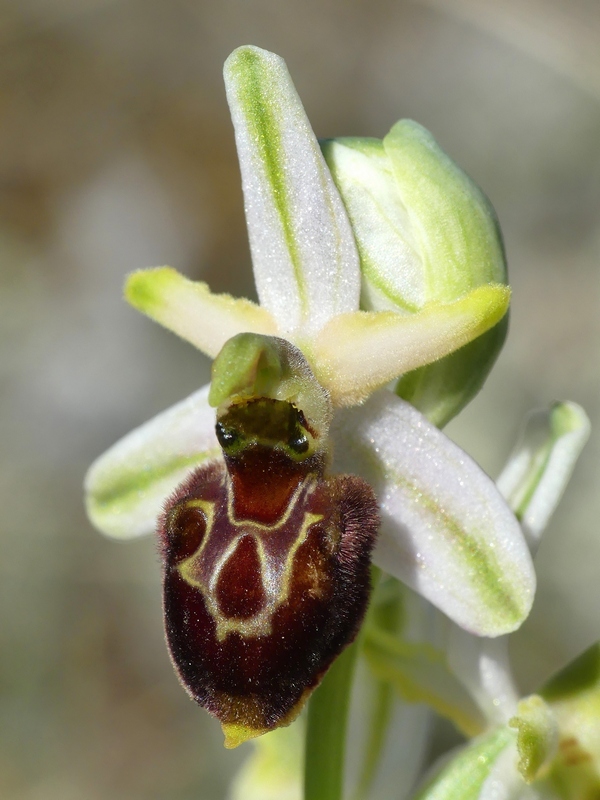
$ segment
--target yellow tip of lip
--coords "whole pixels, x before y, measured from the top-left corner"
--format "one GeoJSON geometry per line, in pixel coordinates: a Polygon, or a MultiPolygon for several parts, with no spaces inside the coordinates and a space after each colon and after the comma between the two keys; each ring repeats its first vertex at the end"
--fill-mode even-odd
{"type": "Polygon", "coordinates": [[[298,716],[315,687],[305,690],[297,702],[279,722],[272,728],[255,728],[251,726],[233,723],[221,723],[222,729],[225,737],[224,746],[228,749],[233,749],[248,740],[262,735],[280,727],[284,727],[292,723],[298,716]]]}
{"type": "Polygon", "coordinates": [[[255,738],[269,731],[264,728],[254,728],[247,726],[236,724],[231,724],[223,723],[222,728],[225,738],[224,745],[226,749],[233,749],[237,747],[241,744],[250,739],[255,738]]]}

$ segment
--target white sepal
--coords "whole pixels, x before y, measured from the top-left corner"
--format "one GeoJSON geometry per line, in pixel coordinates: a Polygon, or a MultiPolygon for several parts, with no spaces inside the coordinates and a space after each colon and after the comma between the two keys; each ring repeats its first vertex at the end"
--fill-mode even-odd
{"type": "Polygon", "coordinates": [[[115,444],[92,464],[85,479],[86,505],[90,519],[100,531],[114,538],[127,539],[149,534],[154,531],[165,500],[193,469],[206,462],[221,457],[221,451],[214,431],[215,419],[214,410],[208,404],[208,387],[204,387],[133,431],[115,444]]]}
{"type": "Polygon", "coordinates": [[[337,461],[336,471],[357,471],[369,481],[379,498],[382,520],[380,538],[374,554],[374,563],[418,591],[463,628],[478,635],[497,636],[518,628],[531,609],[535,587],[535,575],[529,552],[518,523],[492,481],[473,460],[415,409],[387,390],[374,394],[362,407],[340,411],[333,427],[337,461]]]}
{"type": "Polygon", "coordinates": [[[301,344],[293,334],[301,330],[302,336],[312,335],[335,315],[358,309],[360,286],[359,260],[353,235],[345,210],[284,62],[280,57],[255,47],[245,46],[234,51],[226,62],[224,71],[227,94],[233,121],[242,176],[246,213],[256,284],[261,304],[275,316],[281,335],[301,344]]]}

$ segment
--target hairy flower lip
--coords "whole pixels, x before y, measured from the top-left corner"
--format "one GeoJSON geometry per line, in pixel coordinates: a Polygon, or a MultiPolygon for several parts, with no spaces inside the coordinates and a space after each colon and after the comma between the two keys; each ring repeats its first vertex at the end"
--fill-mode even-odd
{"type": "Polygon", "coordinates": [[[376,498],[368,485],[357,476],[326,476],[323,456],[312,456],[299,463],[266,445],[251,445],[233,457],[197,469],[166,503],[159,527],[164,569],[163,573],[165,624],[171,657],[179,677],[191,697],[222,721],[228,747],[292,721],[335,657],[355,636],[368,603],[370,554],[379,524],[376,498]]]}

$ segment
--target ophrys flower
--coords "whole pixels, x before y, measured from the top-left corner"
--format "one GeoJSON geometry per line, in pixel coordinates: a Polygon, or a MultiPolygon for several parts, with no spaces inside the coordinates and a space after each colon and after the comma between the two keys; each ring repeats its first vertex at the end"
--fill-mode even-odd
{"type": "MultiPolygon", "coordinates": [[[[371,492],[361,478],[327,478],[331,458],[347,473],[367,477],[378,497],[383,523],[374,561],[418,590],[466,629],[491,637],[515,629],[527,615],[533,598],[534,576],[529,554],[516,520],[489,479],[474,462],[416,410],[384,387],[398,376],[447,356],[495,326],[506,312],[509,289],[494,282],[463,286],[454,297],[430,300],[411,310],[361,310],[361,264],[349,218],[282,60],[252,46],[235,51],[226,63],[225,78],[240,160],[251,249],[260,305],[211,292],[205,284],[190,281],[168,267],[134,273],[127,282],[126,297],[132,304],[216,359],[211,384],[124,438],[93,465],[87,477],[88,509],[92,521],[107,534],[123,539],[152,532],[161,517],[168,632],[176,665],[190,693],[222,719],[232,744],[288,721],[330,662],[356,632],[365,599],[350,612],[343,636],[335,627],[345,601],[352,608],[352,583],[360,599],[366,591],[365,563],[375,534],[371,492]],[[257,687],[280,655],[263,646],[275,629],[275,612],[295,609],[290,580],[303,546],[321,523],[324,533],[306,568],[312,575],[303,597],[346,565],[350,574],[341,576],[313,636],[305,636],[302,657],[311,667],[302,680],[281,668],[271,674],[270,707],[257,687]],[[222,667],[183,667],[200,652],[210,627],[213,640],[230,653],[229,664],[241,663],[252,651],[255,666],[242,677],[235,674],[218,702],[211,682],[222,667]],[[270,570],[266,534],[258,532],[267,506],[272,511],[268,526],[301,510],[288,544],[279,551],[279,571],[270,570]],[[196,610],[169,594],[171,569],[176,569],[199,606],[196,610]],[[178,635],[200,606],[209,616],[193,644],[191,631],[178,635]],[[206,531],[228,530],[220,540],[211,568],[206,559],[206,531]],[[255,528],[232,533],[232,519],[255,528]],[[185,641],[184,654],[175,653],[177,636],[185,641]],[[329,631],[320,645],[317,629],[329,631]],[[236,579],[246,589],[235,594],[236,579]],[[355,548],[345,561],[344,547],[355,548]]],[[[313,617],[299,615],[299,623],[310,633],[313,617]]],[[[288,665],[294,661],[292,639],[286,641],[288,665]]],[[[453,220],[440,219],[441,231],[453,220]]]]}

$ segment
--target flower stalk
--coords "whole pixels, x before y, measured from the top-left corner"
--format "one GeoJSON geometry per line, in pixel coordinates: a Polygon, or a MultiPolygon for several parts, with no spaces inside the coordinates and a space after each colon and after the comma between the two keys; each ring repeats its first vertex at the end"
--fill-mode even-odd
{"type": "Polygon", "coordinates": [[[347,727],[353,678],[360,645],[356,640],[343,653],[332,666],[311,698],[309,705],[305,745],[304,786],[304,800],[342,800],[344,787],[345,762],[347,727]]]}

